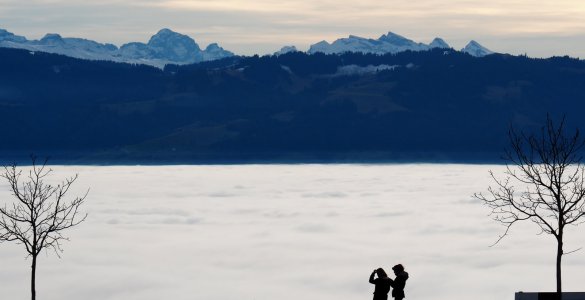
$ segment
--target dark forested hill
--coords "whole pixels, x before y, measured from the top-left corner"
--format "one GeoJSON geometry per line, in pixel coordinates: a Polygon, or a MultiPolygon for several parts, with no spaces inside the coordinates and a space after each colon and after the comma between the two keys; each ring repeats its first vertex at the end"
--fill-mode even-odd
{"type": "Polygon", "coordinates": [[[277,56],[235,57],[223,60],[186,66],[168,66],[163,70],[151,67],[107,62],[79,60],[63,56],[0,48],[0,153],[4,158],[33,153],[52,156],[65,162],[127,163],[286,161],[496,161],[507,142],[506,132],[511,124],[524,130],[536,130],[549,114],[554,117],[567,116],[569,126],[585,128],[585,62],[567,57],[544,59],[499,55],[476,58],[454,51],[407,52],[382,56],[359,54],[332,55],[293,53],[277,56]]]}

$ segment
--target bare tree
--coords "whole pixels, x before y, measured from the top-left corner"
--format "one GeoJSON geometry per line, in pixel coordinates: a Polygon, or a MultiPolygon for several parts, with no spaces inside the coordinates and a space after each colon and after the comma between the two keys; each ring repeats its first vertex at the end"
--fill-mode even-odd
{"type": "Polygon", "coordinates": [[[62,251],[61,242],[68,239],[63,236],[63,231],[79,224],[88,216],[77,211],[87,196],[87,191],[83,196],[67,201],[65,197],[71,186],[77,180],[77,175],[66,179],[58,185],[47,184],[45,180],[52,171],[46,167],[46,159],[42,165],[36,165],[36,158],[32,156],[32,167],[26,176],[22,176],[22,171],[17,169],[15,163],[10,167],[4,167],[4,171],[0,176],[7,180],[14,198],[2,207],[0,207],[0,241],[13,241],[24,245],[28,256],[32,257],[31,272],[31,300],[36,298],[35,278],[37,262],[37,258],[43,249],[48,250],[54,250],[58,257],[62,251]]]}
{"type": "Polygon", "coordinates": [[[563,242],[565,231],[567,225],[578,225],[580,220],[585,214],[585,171],[580,154],[583,149],[585,142],[580,136],[578,128],[574,134],[565,134],[565,118],[557,125],[547,116],[547,122],[539,134],[531,134],[517,133],[513,128],[509,130],[510,147],[504,157],[507,162],[505,174],[505,178],[499,179],[490,171],[491,176],[495,184],[489,187],[487,195],[478,193],[473,196],[492,209],[491,214],[495,221],[502,223],[506,228],[504,234],[497,240],[496,244],[504,238],[514,224],[520,221],[531,221],[539,227],[542,233],[552,235],[557,241],[556,268],[556,288],[559,295],[562,291],[561,268],[562,256],[575,251],[565,253],[563,249],[563,242]]]}

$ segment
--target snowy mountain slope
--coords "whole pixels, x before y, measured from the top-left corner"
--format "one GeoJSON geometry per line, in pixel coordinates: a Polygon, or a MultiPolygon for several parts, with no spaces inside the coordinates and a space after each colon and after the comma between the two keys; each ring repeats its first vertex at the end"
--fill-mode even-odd
{"type": "Polygon", "coordinates": [[[147,44],[136,42],[126,44],[121,46],[120,51],[124,57],[135,59],[155,59],[166,60],[179,63],[191,63],[201,61],[203,60],[202,51],[197,43],[190,37],[172,31],[168,29],[163,29],[151,37],[147,44]]]}
{"type": "Polygon", "coordinates": [[[450,46],[441,39],[437,38],[430,44],[418,43],[397,34],[390,32],[376,39],[369,39],[351,35],[347,38],[338,39],[330,44],[326,41],[322,41],[311,46],[308,52],[311,53],[322,52],[328,54],[337,54],[345,52],[357,52],[381,54],[390,53],[396,53],[409,50],[416,51],[422,51],[434,48],[450,48],[450,46]]]}
{"type": "Polygon", "coordinates": [[[21,43],[27,41],[25,37],[21,36],[14,35],[14,34],[3,29],[0,29],[0,43],[5,42],[21,43]]]}
{"type": "Polygon", "coordinates": [[[151,37],[148,43],[133,42],[125,44],[119,48],[112,44],[103,44],[90,40],[78,38],[64,38],[57,34],[48,34],[39,40],[28,40],[24,37],[16,35],[0,28],[0,47],[15,48],[60,54],[77,58],[93,60],[106,60],[120,62],[145,64],[163,68],[165,64],[187,64],[218,59],[233,56],[233,53],[225,50],[214,43],[209,45],[205,50],[201,50],[198,44],[190,37],[173,31],[169,29],[163,29],[151,37]]]}
{"type": "Polygon", "coordinates": [[[216,60],[228,57],[234,56],[234,53],[231,52],[226,50],[221,47],[216,43],[212,43],[211,45],[210,43],[202,53],[202,60],[205,61],[209,61],[216,60]]]}
{"type": "Polygon", "coordinates": [[[461,52],[467,53],[475,57],[480,57],[485,56],[491,54],[495,53],[494,52],[486,48],[477,42],[473,40],[472,39],[462,50],[461,48],[461,52]]]}
{"type": "Polygon", "coordinates": [[[280,50],[273,53],[273,55],[275,55],[277,56],[292,52],[296,52],[298,51],[296,47],[294,46],[283,46],[280,50]]]}
{"type": "MultiPolygon", "coordinates": [[[[310,46],[308,53],[314,53],[321,52],[327,54],[340,54],[346,52],[357,52],[378,54],[395,53],[406,51],[424,51],[436,48],[441,48],[450,49],[451,47],[442,39],[437,37],[429,44],[419,43],[389,31],[388,33],[376,39],[370,39],[352,35],[347,38],[341,38],[336,40],[331,44],[326,41],[319,42],[310,46]]],[[[481,45],[475,41],[471,41],[466,48],[462,49],[461,51],[477,57],[483,56],[494,53],[481,45]]]]}
{"type": "Polygon", "coordinates": [[[433,39],[433,41],[428,45],[432,48],[436,48],[449,49],[450,47],[443,39],[436,37],[438,38],[433,39]]]}

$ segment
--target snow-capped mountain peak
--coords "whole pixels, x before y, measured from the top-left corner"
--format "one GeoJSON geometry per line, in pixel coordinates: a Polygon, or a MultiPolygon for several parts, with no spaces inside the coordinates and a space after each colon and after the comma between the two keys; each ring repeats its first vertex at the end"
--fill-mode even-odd
{"type": "Polygon", "coordinates": [[[327,53],[330,46],[330,45],[327,41],[323,40],[319,42],[310,46],[309,50],[307,52],[311,54],[318,53],[318,52],[323,53],[327,53]]]}
{"type": "Polygon", "coordinates": [[[40,39],[37,43],[41,45],[49,45],[54,46],[65,45],[65,42],[61,36],[61,35],[54,33],[49,33],[44,36],[44,37],[40,39]]]}
{"type": "Polygon", "coordinates": [[[477,42],[473,40],[472,40],[460,51],[466,53],[467,53],[475,57],[480,57],[485,56],[491,54],[495,53],[494,52],[486,48],[477,42]]]}
{"type": "Polygon", "coordinates": [[[6,31],[8,30],[0,29],[0,42],[4,41],[17,42],[25,42],[26,40],[26,38],[22,36],[18,36],[13,34],[13,33],[6,31]]]}
{"type": "Polygon", "coordinates": [[[221,47],[216,43],[210,43],[202,53],[203,57],[203,61],[207,61],[220,59],[222,58],[234,56],[234,53],[231,52],[226,50],[221,47]]]}
{"type": "Polygon", "coordinates": [[[436,48],[447,49],[451,48],[444,40],[438,37],[437,37],[428,45],[432,48],[436,48]]]}
{"type": "Polygon", "coordinates": [[[294,46],[283,46],[281,49],[273,54],[274,55],[279,56],[277,55],[282,55],[287,53],[296,52],[298,51],[296,47],[294,46]]]}
{"type": "Polygon", "coordinates": [[[392,32],[388,32],[387,34],[381,36],[378,40],[379,41],[386,42],[392,44],[396,46],[409,46],[413,44],[417,44],[415,42],[400,35],[396,34],[392,32]]]}
{"type": "Polygon", "coordinates": [[[166,28],[160,30],[154,35],[150,39],[147,44],[152,47],[167,47],[170,45],[175,45],[180,44],[193,49],[200,50],[199,45],[189,36],[178,33],[166,28]]]}
{"type": "Polygon", "coordinates": [[[194,61],[202,58],[200,54],[201,50],[198,44],[190,37],[165,28],[161,30],[151,37],[147,44],[148,47],[152,48],[153,52],[155,58],[161,59],[165,58],[170,60],[179,62],[182,61],[194,61]]]}
{"type": "Polygon", "coordinates": [[[0,29],[0,37],[2,37],[14,35],[14,34],[11,33],[4,29],[0,29]]]}
{"type": "Polygon", "coordinates": [[[168,28],[161,28],[156,34],[152,36],[150,40],[151,40],[159,38],[166,38],[172,36],[184,36],[168,28]]]}
{"type": "Polygon", "coordinates": [[[219,46],[217,43],[212,43],[210,44],[206,47],[205,51],[215,51],[220,49],[224,49],[220,47],[219,46]]]}
{"type": "Polygon", "coordinates": [[[59,41],[63,41],[63,39],[61,36],[61,35],[54,33],[48,33],[39,41],[44,42],[50,42],[59,41]]]}

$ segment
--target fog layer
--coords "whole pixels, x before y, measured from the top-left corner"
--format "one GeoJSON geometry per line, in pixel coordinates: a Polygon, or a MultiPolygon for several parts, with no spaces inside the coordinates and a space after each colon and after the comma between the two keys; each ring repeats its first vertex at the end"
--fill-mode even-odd
{"type": "MultiPolygon", "coordinates": [[[[90,214],[86,222],[69,231],[70,242],[65,243],[61,260],[50,252],[39,257],[37,293],[42,300],[133,300],[186,299],[229,300],[370,299],[373,288],[367,281],[372,269],[380,267],[389,270],[394,264],[402,263],[411,276],[406,287],[407,299],[511,299],[516,291],[554,291],[555,240],[551,236],[537,235],[537,227],[529,223],[522,224],[512,230],[509,236],[492,248],[503,228],[488,217],[489,210],[471,197],[474,192],[485,191],[490,182],[488,169],[501,174],[502,166],[435,165],[278,165],[121,167],[55,166],[53,178],[62,178],[78,172],[80,177],[71,194],[81,194],[91,188],[84,209],[90,214]]],[[[28,299],[30,265],[22,245],[0,243],[2,299],[28,299]]],[[[580,251],[564,257],[564,288],[568,291],[582,290],[581,273],[585,264],[585,252],[580,251]]],[[[585,245],[585,225],[580,228],[569,228],[565,244],[567,252],[585,245]]],[[[0,182],[0,201],[11,197],[6,182],[0,182]]]]}

